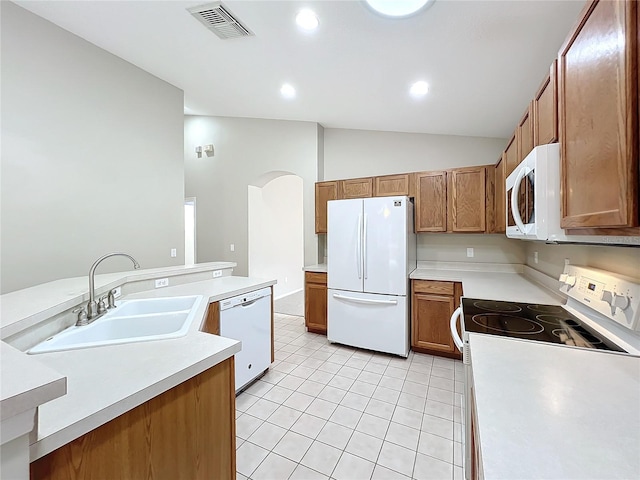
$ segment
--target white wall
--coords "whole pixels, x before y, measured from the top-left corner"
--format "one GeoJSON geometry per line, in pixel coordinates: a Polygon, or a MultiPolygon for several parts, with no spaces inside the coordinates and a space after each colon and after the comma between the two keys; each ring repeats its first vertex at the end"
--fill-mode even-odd
{"type": "Polygon", "coordinates": [[[274,287],[274,297],[278,298],[301,290],[304,284],[303,267],[304,259],[303,192],[303,182],[300,177],[293,175],[283,175],[270,181],[261,188],[252,185],[248,186],[249,202],[249,244],[248,249],[249,259],[248,272],[250,277],[265,278],[276,278],[278,283],[274,287]]]}
{"type": "Polygon", "coordinates": [[[331,180],[364,176],[373,176],[416,171],[424,171],[496,163],[506,145],[506,139],[425,134],[336,129],[324,128],[324,180],[331,180]]]}
{"type": "Polygon", "coordinates": [[[303,182],[304,242],[304,261],[306,265],[317,263],[318,250],[315,232],[315,183],[317,178],[318,128],[316,123],[224,117],[188,116],[184,119],[185,192],[187,197],[196,197],[197,201],[197,262],[203,262],[217,260],[238,262],[233,274],[248,275],[248,185],[254,185],[267,173],[280,171],[298,175],[303,182]],[[195,146],[214,144],[215,156],[196,159],[195,146]],[[230,244],[235,244],[235,252],[230,252],[230,244]]]}
{"type": "MultiPolygon", "coordinates": [[[[143,268],[183,264],[183,92],[146,72],[9,2],[1,3],[1,135],[1,292],[7,292],[60,278],[86,275],[93,261],[105,252],[124,251],[136,256],[143,268]],[[178,258],[170,258],[170,248],[178,248],[178,258]]],[[[100,272],[132,269],[130,261],[115,258],[100,266],[100,272]]]]}
{"type": "Polygon", "coordinates": [[[507,263],[524,264],[526,257],[526,245],[524,241],[509,239],[503,234],[437,234],[419,234],[417,244],[417,260],[428,261],[465,262],[484,263],[507,263]],[[467,247],[474,247],[474,258],[467,257],[467,247]]]}
{"type": "Polygon", "coordinates": [[[539,242],[526,242],[526,261],[527,265],[552,277],[557,277],[563,272],[565,259],[569,259],[571,264],[596,268],[610,271],[640,279],[640,248],[585,245],[570,245],[566,244],[550,245],[539,242]],[[534,252],[538,252],[538,264],[534,260],[534,252]]]}

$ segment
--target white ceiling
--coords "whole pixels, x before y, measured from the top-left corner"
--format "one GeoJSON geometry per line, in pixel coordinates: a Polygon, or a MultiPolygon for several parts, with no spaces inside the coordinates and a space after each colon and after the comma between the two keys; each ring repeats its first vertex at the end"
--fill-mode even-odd
{"type": "Polygon", "coordinates": [[[584,4],[584,0],[455,1],[437,0],[429,9],[406,19],[392,19],[376,16],[362,1],[272,1],[224,0],[224,4],[254,33],[253,37],[221,40],[190,15],[186,9],[209,1],[20,1],[16,3],[178,87],[185,91],[185,112],[195,114],[297,120],[318,122],[327,127],[497,137],[509,137],[584,4]],[[313,8],[320,20],[320,27],[313,35],[300,32],[293,19],[302,7],[313,8]],[[418,102],[407,94],[411,83],[422,78],[430,84],[430,93],[418,102]],[[286,81],[297,88],[296,100],[282,100],[278,89],[286,81]]]}

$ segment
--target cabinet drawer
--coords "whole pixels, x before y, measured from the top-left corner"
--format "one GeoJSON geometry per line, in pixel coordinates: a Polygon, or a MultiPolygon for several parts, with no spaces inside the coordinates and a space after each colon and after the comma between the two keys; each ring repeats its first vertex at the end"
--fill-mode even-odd
{"type": "Polygon", "coordinates": [[[308,283],[312,283],[324,285],[327,285],[327,274],[325,273],[311,272],[305,272],[305,282],[308,283]]]}
{"type": "Polygon", "coordinates": [[[431,281],[419,280],[413,280],[413,293],[428,293],[444,295],[454,295],[454,282],[431,281]]]}

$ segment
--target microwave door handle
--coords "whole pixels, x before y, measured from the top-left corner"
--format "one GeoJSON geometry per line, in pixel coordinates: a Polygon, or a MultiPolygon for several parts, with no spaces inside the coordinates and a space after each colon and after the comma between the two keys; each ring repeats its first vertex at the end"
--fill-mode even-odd
{"type": "Polygon", "coordinates": [[[462,311],[462,307],[458,307],[453,313],[450,320],[450,327],[452,338],[457,349],[461,352],[463,351],[463,342],[458,334],[457,327],[457,321],[461,316],[462,311]]]}
{"type": "Polygon", "coordinates": [[[511,192],[511,210],[513,218],[515,222],[521,233],[526,234],[526,228],[519,213],[518,202],[517,203],[521,182],[527,173],[527,168],[523,167],[518,173],[515,179],[514,185],[511,192]]]}

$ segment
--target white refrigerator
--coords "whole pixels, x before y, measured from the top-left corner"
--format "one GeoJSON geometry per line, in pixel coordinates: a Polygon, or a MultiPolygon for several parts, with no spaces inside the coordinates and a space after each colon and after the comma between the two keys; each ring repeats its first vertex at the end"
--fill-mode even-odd
{"type": "Polygon", "coordinates": [[[407,196],[358,199],[328,201],[327,261],[328,265],[328,325],[327,336],[329,341],[343,344],[408,357],[410,322],[409,315],[409,275],[416,267],[416,238],[413,221],[413,204],[407,196]]]}

